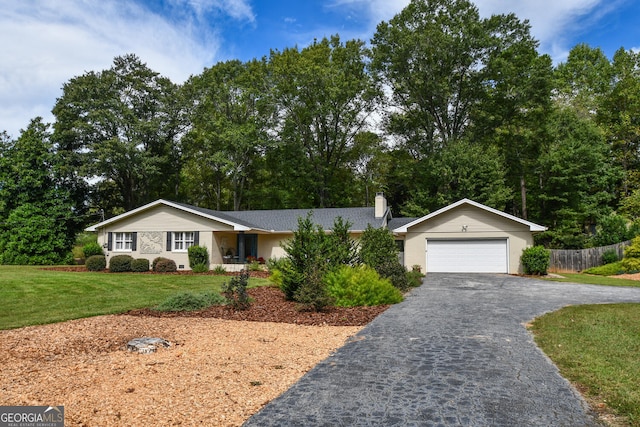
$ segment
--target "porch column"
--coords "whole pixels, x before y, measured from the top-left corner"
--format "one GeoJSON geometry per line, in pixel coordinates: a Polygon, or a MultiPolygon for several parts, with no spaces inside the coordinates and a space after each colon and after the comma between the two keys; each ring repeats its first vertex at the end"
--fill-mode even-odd
{"type": "Polygon", "coordinates": [[[237,251],[238,258],[238,262],[243,263],[245,262],[245,236],[244,231],[239,231],[238,238],[238,253],[237,251]]]}

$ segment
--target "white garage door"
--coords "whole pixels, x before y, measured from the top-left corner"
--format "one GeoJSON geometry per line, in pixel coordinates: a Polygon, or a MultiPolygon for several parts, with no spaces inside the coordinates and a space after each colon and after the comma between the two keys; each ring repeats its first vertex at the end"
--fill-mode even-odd
{"type": "Polygon", "coordinates": [[[465,240],[435,240],[427,239],[427,272],[504,273],[508,273],[508,252],[506,239],[465,240]]]}

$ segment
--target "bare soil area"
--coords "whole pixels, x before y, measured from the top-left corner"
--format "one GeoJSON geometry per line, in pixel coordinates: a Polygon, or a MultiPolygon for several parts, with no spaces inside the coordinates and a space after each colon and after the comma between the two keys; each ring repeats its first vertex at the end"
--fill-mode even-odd
{"type": "Polygon", "coordinates": [[[102,316],[47,325],[0,331],[0,405],[64,405],[66,426],[102,426],[183,425],[238,426],[264,405],[287,389],[316,364],[327,357],[387,307],[349,309],[333,308],[324,313],[300,312],[294,303],[286,302],[278,289],[265,287],[249,290],[255,301],[249,311],[237,312],[221,307],[185,315],[159,314],[149,310],[139,310],[123,315],[102,316]],[[127,341],[140,337],[160,337],[172,342],[171,347],[149,354],[139,354],[126,351],[127,341]]]}

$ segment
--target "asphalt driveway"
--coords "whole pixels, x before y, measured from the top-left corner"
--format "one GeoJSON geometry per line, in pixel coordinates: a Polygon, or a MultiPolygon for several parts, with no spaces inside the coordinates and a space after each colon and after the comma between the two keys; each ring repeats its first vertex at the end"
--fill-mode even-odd
{"type": "Polygon", "coordinates": [[[247,421],[246,426],[585,426],[598,425],[584,401],[534,343],[523,324],[544,313],[556,310],[566,305],[619,302],[640,302],[640,288],[620,288],[547,282],[504,275],[472,274],[428,274],[423,286],[412,291],[405,301],[387,310],[329,358],[319,364],[290,389],[247,421]]]}

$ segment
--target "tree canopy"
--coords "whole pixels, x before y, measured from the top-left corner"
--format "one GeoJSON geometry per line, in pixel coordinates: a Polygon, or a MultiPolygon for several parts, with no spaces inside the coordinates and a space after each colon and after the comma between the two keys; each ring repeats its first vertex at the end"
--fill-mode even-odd
{"type": "Polygon", "coordinates": [[[369,45],[361,40],[342,40],[339,35],[318,39],[307,46],[273,50],[267,57],[247,61],[231,60],[214,64],[180,85],[152,70],[134,53],[114,58],[111,68],[86,72],[63,83],[62,94],[53,107],[54,121],[51,126],[35,118],[16,140],[0,132],[0,205],[2,262],[60,262],[77,231],[98,217],[84,215],[101,211],[109,217],[161,197],[222,210],[331,207],[371,205],[374,192],[384,191],[396,215],[420,216],[466,197],[552,228],[542,239],[546,245],[572,247],[594,244],[593,231],[606,228],[614,214],[628,222],[640,217],[640,53],[621,48],[609,59],[600,50],[581,43],[572,49],[566,61],[554,66],[549,56],[540,54],[528,22],[512,14],[483,17],[469,0],[415,0],[388,22],[380,22],[369,45]],[[48,256],[18,245],[26,235],[43,242],[48,256]]]}

